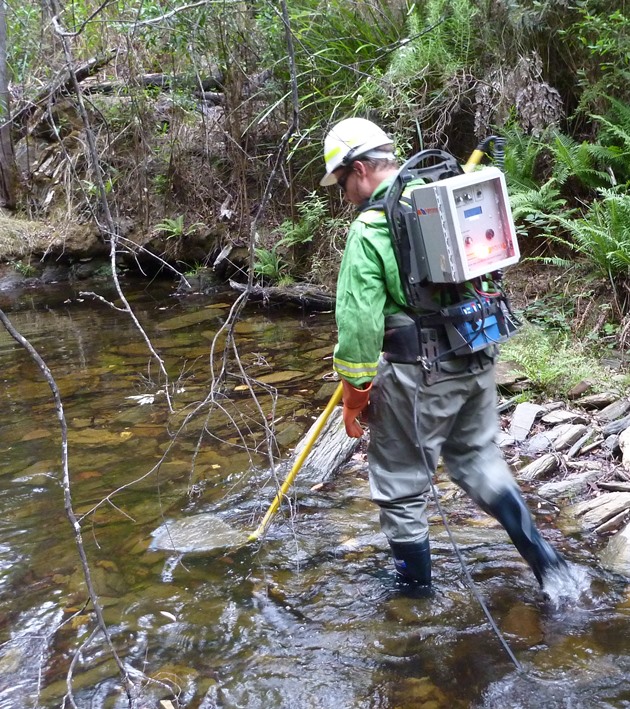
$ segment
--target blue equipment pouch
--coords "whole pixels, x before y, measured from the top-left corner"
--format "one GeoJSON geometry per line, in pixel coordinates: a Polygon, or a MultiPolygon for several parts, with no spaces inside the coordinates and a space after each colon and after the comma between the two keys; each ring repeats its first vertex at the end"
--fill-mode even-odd
{"type": "Polygon", "coordinates": [[[503,297],[481,296],[472,300],[467,300],[442,310],[443,321],[452,351],[457,355],[464,355],[482,350],[493,344],[499,344],[505,341],[514,333],[518,326],[518,322],[512,317],[503,297]]]}

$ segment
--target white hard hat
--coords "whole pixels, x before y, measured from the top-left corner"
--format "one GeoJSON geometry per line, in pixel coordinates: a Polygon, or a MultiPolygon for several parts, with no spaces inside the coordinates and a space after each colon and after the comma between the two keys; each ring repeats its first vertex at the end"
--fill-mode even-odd
{"type": "Polygon", "coordinates": [[[393,141],[380,127],[368,120],[361,118],[350,118],[341,121],[332,128],[326,136],[324,142],[324,156],[326,167],[326,173],[319,184],[325,187],[337,183],[337,177],[332,173],[337,169],[350,163],[361,156],[394,159],[395,157],[391,149],[378,151],[374,149],[392,145],[393,141]]]}

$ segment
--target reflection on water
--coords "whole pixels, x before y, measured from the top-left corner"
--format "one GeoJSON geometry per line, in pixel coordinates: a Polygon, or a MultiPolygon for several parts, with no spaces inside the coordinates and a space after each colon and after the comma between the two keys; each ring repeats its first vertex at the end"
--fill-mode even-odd
{"type": "MultiPolygon", "coordinates": [[[[233,365],[225,387],[209,406],[198,408],[208,392],[210,341],[226,318],[233,296],[176,298],[156,287],[131,293],[135,308],[177,386],[172,414],[159,391],[163,385],[141,339],[124,315],[64,290],[33,295],[11,313],[12,321],[43,354],[61,389],[69,425],[71,480],[95,584],[117,649],[130,669],[158,682],[143,682],[146,707],[168,698],[181,707],[387,709],[418,707],[619,707],[630,703],[630,598],[623,580],[601,576],[586,541],[576,536],[562,542],[552,526],[544,531],[572,561],[579,587],[590,591],[563,603],[545,597],[502,531],[461,496],[444,494],[446,512],[477,587],[526,672],[517,673],[462,579],[461,569],[436,513],[432,525],[436,593],[430,600],[405,597],[393,583],[387,544],[380,533],[363,466],[351,467],[318,491],[298,478],[292,506],[286,504],[261,543],[184,554],[156,548],[154,533],[168,520],[210,519],[243,533],[255,527],[274,494],[260,414],[233,365]]],[[[0,332],[2,457],[0,461],[0,708],[62,706],[71,662],[73,700],[81,707],[125,707],[116,668],[94,626],[60,488],[60,439],[49,390],[33,364],[5,332],[0,332]]],[[[326,381],[335,330],[332,314],[304,316],[251,308],[237,330],[243,369],[260,381],[262,415],[277,425],[282,455],[299,440],[331,395],[335,384],[326,381]],[[263,394],[263,385],[278,390],[276,399],[263,394]]],[[[442,493],[451,493],[443,475],[438,482],[442,493]]]]}

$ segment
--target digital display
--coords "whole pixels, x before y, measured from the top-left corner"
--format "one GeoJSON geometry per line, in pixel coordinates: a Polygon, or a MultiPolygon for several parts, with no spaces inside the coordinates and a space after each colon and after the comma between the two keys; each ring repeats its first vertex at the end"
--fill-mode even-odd
{"type": "Polygon", "coordinates": [[[475,207],[470,209],[464,210],[464,217],[467,219],[477,216],[478,216],[482,214],[482,210],[481,206],[477,206],[475,207]]]}

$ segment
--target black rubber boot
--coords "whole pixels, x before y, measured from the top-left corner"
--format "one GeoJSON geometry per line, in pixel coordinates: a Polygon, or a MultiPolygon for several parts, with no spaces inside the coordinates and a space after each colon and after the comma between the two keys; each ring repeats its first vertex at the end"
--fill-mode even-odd
{"type": "Polygon", "coordinates": [[[541,536],[534,523],[532,516],[518,490],[509,490],[498,498],[486,511],[497,519],[507,532],[518,551],[531,568],[540,585],[543,586],[545,574],[552,569],[566,568],[567,564],[554,548],[541,536]]]}
{"type": "Polygon", "coordinates": [[[419,542],[401,543],[389,541],[392,550],[394,563],[399,581],[405,584],[409,584],[422,589],[429,593],[431,588],[431,560],[429,539],[419,542]]]}

